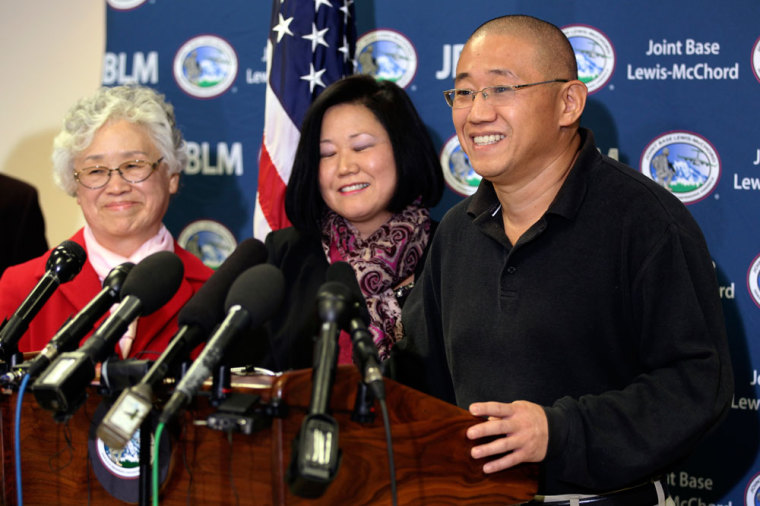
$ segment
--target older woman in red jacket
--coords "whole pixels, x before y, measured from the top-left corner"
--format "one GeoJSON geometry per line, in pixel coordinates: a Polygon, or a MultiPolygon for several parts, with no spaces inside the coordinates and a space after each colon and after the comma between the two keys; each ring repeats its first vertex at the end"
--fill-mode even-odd
{"type": "MultiPolygon", "coordinates": [[[[125,262],[137,263],[147,256],[160,251],[174,252],[184,264],[184,278],[177,292],[169,302],[152,314],[136,319],[115,349],[122,357],[155,358],[164,350],[177,329],[177,312],[213,273],[200,260],[180,247],[162,223],[172,194],[177,192],[180,173],[186,162],[185,143],[175,123],[173,108],[155,90],[140,86],[119,86],[100,90],[75,104],[65,117],[63,128],[54,141],[53,163],[56,183],[76,200],[82,210],[86,224],[70,238],[83,246],[88,255],[81,272],[71,281],[60,285],[31,322],[27,331],[18,343],[19,351],[36,351],[42,349],[66,320],[85,306],[101,289],[103,280],[113,267],[125,262]]],[[[0,318],[10,317],[45,273],[46,255],[7,269],[0,280],[0,318]]]]}

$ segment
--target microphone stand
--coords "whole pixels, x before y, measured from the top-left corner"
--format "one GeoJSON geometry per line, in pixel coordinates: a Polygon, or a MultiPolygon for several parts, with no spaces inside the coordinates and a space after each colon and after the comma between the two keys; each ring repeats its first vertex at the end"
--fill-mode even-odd
{"type": "MultiPolygon", "coordinates": [[[[139,506],[149,506],[151,503],[151,492],[152,488],[151,477],[151,425],[151,417],[147,415],[140,426],[140,442],[139,465],[139,506]]],[[[155,445],[156,453],[160,451],[160,443],[158,440],[155,445]]]]}
{"type": "Polygon", "coordinates": [[[212,381],[211,396],[209,400],[210,404],[215,407],[219,406],[229,395],[231,391],[231,372],[230,368],[227,364],[221,363],[216,368],[212,375],[212,381]]]}
{"type": "Polygon", "coordinates": [[[362,380],[360,380],[357,385],[357,390],[353,410],[351,416],[351,420],[358,423],[368,424],[373,422],[375,419],[374,405],[375,401],[375,397],[369,386],[362,380]]]}
{"type": "MultiPolygon", "coordinates": [[[[106,373],[102,372],[100,394],[118,397],[119,393],[129,388],[137,379],[147,375],[147,371],[152,370],[152,361],[129,358],[112,362],[108,361],[108,368],[106,373]]],[[[152,448],[154,448],[157,455],[160,451],[160,442],[156,440],[155,445],[151,445],[152,433],[152,419],[150,415],[153,411],[152,407],[150,411],[143,419],[139,428],[139,464],[138,487],[138,505],[143,506],[149,506],[153,503],[151,499],[152,485],[152,448]]]]}
{"type": "MultiPolygon", "coordinates": [[[[11,371],[22,363],[24,359],[23,353],[19,352],[17,345],[15,345],[5,347],[0,354],[0,373],[7,373],[11,371]]],[[[5,328],[8,326],[8,319],[6,318],[0,324],[0,336],[2,336],[5,328]]]]}
{"type": "MultiPolygon", "coordinates": [[[[153,433],[153,426],[151,414],[155,412],[152,407],[150,412],[142,421],[140,427],[139,481],[139,489],[138,502],[139,506],[151,506],[153,502],[151,497],[153,488],[152,479],[152,471],[153,461],[151,458],[152,454],[156,453],[154,458],[158,459],[160,455],[161,445],[160,439],[156,441],[154,445],[150,444],[153,433]],[[151,452],[152,447],[156,452],[151,452]]],[[[180,362],[177,378],[177,382],[184,376],[192,362],[189,358],[180,362]]],[[[161,479],[160,471],[158,475],[159,483],[161,479]]],[[[163,432],[161,438],[165,437],[166,432],[163,432]]]]}

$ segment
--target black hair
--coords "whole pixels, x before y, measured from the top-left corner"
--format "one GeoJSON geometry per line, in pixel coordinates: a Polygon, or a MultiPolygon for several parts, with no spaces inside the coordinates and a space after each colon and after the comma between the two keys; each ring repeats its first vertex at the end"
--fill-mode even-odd
{"type": "Polygon", "coordinates": [[[528,35],[535,41],[539,59],[536,63],[547,79],[563,78],[573,80],[578,79],[577,63],[574,50],[568,38],[560,28],[549,22],[529,15],[511,14],[492,19],[480,25],[472,34],[467,42],[484,33],[528,35]]]}
{"type": "Polygon", "coordinates": [[[367,75],[353,75],[340,80],[327,87],[313,102],[305,115],[290,177],[285,196],[285,208],[287,216],[293,226],[303,233],[317,235],[321,234],[321,222],[327,207],[321,195],[319,183],[320,141],[322,124],[325,113],[332,106],[348,103],[365,106],[383,126],[389,136],[397,172],[397,185],[387,209],[396,214],[420,197],[422,207],[434,207],[441,198],[444,186],[442,170],[438,156],[426,127],[419,116],[411,100],[404,90],[391,81],[379,80],[367,75]]]}

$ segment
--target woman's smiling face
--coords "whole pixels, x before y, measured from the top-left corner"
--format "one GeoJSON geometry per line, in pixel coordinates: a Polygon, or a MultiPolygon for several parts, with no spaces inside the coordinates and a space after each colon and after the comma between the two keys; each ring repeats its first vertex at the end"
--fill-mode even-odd
{"type": "Polygon", "coordinates": [[[397,171],[392,147],[387,131],[370,110],[359,104],[346,103],[330,107],[324,115],[320,137],[319,181],[321,196],[328,207],[351,223],[363,237],[369,236],[393,215],[387,208],[395,192],[397,183],[397,171]]]}
{"type": "MultiPolygon", "coordinates": [[[[176,193],[178,186],[179,174],[169,175],[163,163],[144,182],[130,183],[112,171],[108,184],[95,190],[78,185],[76,199],[98,242],[110,250],[122,253],[129,250],[133,250],[158,232],[169,204],[170,195],[176,193]]],[[[97,131],[92,142],[75,160],[75,168],[80,169],[97,165],[113,168],[126,161],[138,159],[154,162],[162,155],[142,126],[123,120],[107,123],[97,131]]]]}

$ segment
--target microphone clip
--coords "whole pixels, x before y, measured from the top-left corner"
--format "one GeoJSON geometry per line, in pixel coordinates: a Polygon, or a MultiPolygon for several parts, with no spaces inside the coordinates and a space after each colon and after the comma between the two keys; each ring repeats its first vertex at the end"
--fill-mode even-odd
{"type": "Polygon", "coordinates": [[[365,381],[359,381],[357,385],[357,390],[354,404],[354,408],[351,415],[351,420],[358,423],[367,424],[373,423],[376,417],[375,408],[374,406],[376,398],[372,390],[365,381]]]}
{"type": "Polygon", "coordinates": [[[42,408],[53,412],[56,420],[67,420],[86,399],[86,390],[81,388],[82,384],[86,385],[95,375],[95,364],[89,356],[79,351],[60,354],[51,364],[36,380],[32,385],[31,389],[38,403],[42,408]]]}
{"type": "Polygon", "coordinates": [[[138,383],[141,378],[145,375],[154,362],[150,360],[129,358],[125,359],[119,359],[114,356],[103,362],[100,371],[100,378],[99,393],[104,396],[113,397],[132,386],[138,383]]]}
{"type": "Polygon", "coordinates": [[[152,401],[153,393],[149,385],[141,383],[133,387],[124,389],[113,405],[118,409],[110,409],[97,428],[96,434],[103,442],[111,448],[118,449],[124,448],[136,432],[145,422],[153,407],[152,401]]]}

